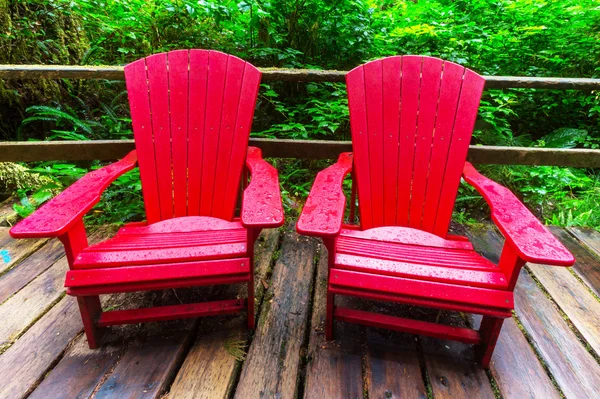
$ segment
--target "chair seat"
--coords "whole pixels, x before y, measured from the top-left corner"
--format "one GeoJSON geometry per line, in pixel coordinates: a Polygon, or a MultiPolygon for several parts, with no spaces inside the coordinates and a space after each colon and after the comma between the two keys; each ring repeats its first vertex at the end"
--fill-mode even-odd
{"type": "Polygon", "coordinates": [[[446,240],[432,234],[410,228],[394,227],[383,227],[363,231],[343,230],[337,241],[334,267],[331,271],[330,284],[338,289],[361,290],[383,294],[422,299],[428,301],[442,301],[481,307],[492,307],[498,309],[513,309],[513,295],[508,289],[508,283],[506,277],[496,265],[476,253],[468,241],[446,240]]]}
{"type": "Polygon", "coordinates": [[[147,226],[126,226],[120,229],[114,237],[110,239],[84,249],[77,257],[73,265],[73,269],[103,268],[199,261],[245,257],[247,253],[247,230],[238,222],[230,222],[210,217],[199,217],[195,216],[170,219],[147,226]]]}

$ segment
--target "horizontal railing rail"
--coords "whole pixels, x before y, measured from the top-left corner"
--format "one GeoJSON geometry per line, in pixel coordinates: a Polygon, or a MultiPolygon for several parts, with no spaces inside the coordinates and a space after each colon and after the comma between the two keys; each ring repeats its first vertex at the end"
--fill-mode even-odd
{"type": "MultiPolygon", "coordinates": [[[[134,149],[134,140],[94,140],[92,141],[53,141],[31,142],[0,142],[0,162],[10,162],[55,161],[110,160],[118,159],[134,149]]],[[[474,164],[531,165],[564,166],[594,168],[600,167],[600,150],[518,147],[486,146],[475,145],[470,147],[468,158],[474,164]]],[[[341,152],[352,151],[351,142],[347,141],[302,140],[250,138],[250,145],[261,148],[265,157],[316,159],[335,159],[341,152]]]]}
{"type": "MultiPolygon", "coordinates": [[[[111,160],[118,159],[134,148],[133,140],[92,140],[88,141],[12,142],[0,142],[0,162],[111,160]]],[[[470,146],[468,159],[475,164],[529,165],[547,165],[595,168],[600,167],[600,150],[486,146],[470,146]]],[[[78,66],[56,65],[0,65],[0,79],[93,79],[124,80],[123,66],[78,66]]],[[[334,159],[342,152],[351,150],[351,142],[344,141],[270,139],[250,138],[250,144],[261,148],[266,157],[318,159],[334,159]]],[[[518,88],[593,90],[600,90],[600,79],[504,76],[484,76],[487,89],[518,88]]],[[[263,75],[263,81],[320,82],[343,82],[347,71],[300,69],[260,68],[263,75]]]]}
{"type": "MultiPolygon", "coordinates": [[[[95,79],[124,80],[123,66],[78,66],[56,65],[0,65],[0,79],[95,79]]],[[[527,77],[521,76],[484,76],[486,83],[485,87],[490,89],[511,88],[569,89],[582,90],[600,90],[600,79],[584,78],[527,77]]],[[[325,82],[344,82],[347,71],[304,69],[259,68],[263,74],[262,81],[325,82]]]]}

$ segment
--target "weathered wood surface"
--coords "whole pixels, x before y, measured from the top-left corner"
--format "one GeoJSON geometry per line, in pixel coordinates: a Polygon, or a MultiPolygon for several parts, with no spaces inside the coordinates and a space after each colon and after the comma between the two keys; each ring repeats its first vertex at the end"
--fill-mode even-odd
{"type": "Polygon", "coordinates": [[[0,304],[17,292],[35,278],[64,256],[64,249],[62,243],[57,239],[52,239],[37,251],[23,260],[16,266],[0,277],[0,304]]]}
{"type": "MultiPolygon", "coordinates": [[[[228,316],[201,320],[196,340],[186,357],[170,389],[169,396],[174,399],[185,398],[226,398],[230,397],[239,373],[241,363],[231,352],[232,345],[238,348],[247,344],[247,336],[245,316],[234,318],[228,316]]],[[[273,256],[279,244],[280,232],[276,229],[270,229],[263,232],[255,245],[255,303],[257,310],[261,303],[268,280],[266,276],[269,270],[273,256]]],[[[245,289],[238,286],[225,286],[215,294],[224,297],[233,297],[237,294],[245,296],[245,289]]]]}
{"type": "Polygon", "coordinates": [[[520,276],[515,295],[515,299],[517,314],[522,324],[532,339],[535,346],[543,358],[553,376],[558,383],[566,397],[573,398],[588,398],[600,396],[600,367],[589,352],[582,345],[561,315],[528,274],[524,270],[520,276]]]}
{"type": "Polygon", "coordinates": [[[365,360],[366,382],[369,398],[427,398],[427,393],[421,372],[416,343],[418,339],[412,335],[370,328],[367,329],[366,354],[365,360]]]}
{"type": "MultiPolygon", "coordinates": [[[[594,397],[600,395],[600,366],[579,341],[562,316],[525,270],[522,270],[515,292],[515,305],[518,318],[532,340],[534,345],[563,392],[569,398],[581,398],[594,397]]],[[[493,228],[487,226],[468,234],[475,246],[478,240],[485,240],[490,244],[482,250],[487,257],[498,259],[503,240],[493,228]]]]}
{"type": "MultiPolygon", "coordinates": [[[[490,370],[498,385],[500,392],[504,398],[556,398],[560,396],[524,335],[513,318],[505,320],[492,358],[490,370]]],[[[467,234],[477,251],[489,259],[497,262],[503,243],[503,238],[495,230],[492,225],[485,225],[478,228],[468,230],[467,234]]],[[[473,314],[472,318],[474,327],[479,328],[481,316],[473,314]]]]}
{"type": "MultiPolygon", "coordinates": [[[[65,65],[0,65],[0,79],[99,79],[124,80],[123,66],[87,66],[65,65]]],[[[594,90],[600,88],[600,79],[581,78],[530,77],[524,76],[485,76],[486,88],[526,88],[594,90]]],[[[344,82],[347,71],[303,69],[267,68],[259,68],[262,73],[262,81],[321,82],[344,82]]]]}
{"type": "Polygon", "coordinates": [[[529,269],[546,290],[561,309],[567,316],[575,327],[595,352],[600,355],[600,301],[593,297],[585,287],[567,269],[534,264],[528,264],[529,269]]]}
{"type": "Polygon", "coordinates": [[[305,399],[320,398],[363,398],[363,383],[359,326],[339,322],[335,327],[336,340],[327,342],[325,336],[326,300],[328,264],[328,256],[327,249],[321,244],[313,302],[312,317],[307,358],[306,377],[304,395],[305,399]]]}
{"type": "MultiPolygon", "coordinates": [[[[64,356],[60,361],[29,396],[30,399],[67,398],[86,398],[90,397],[95,388],[120,358],[124,349],[122,341],[111,344],[104,343],[99,349],[89,349],[87,341],[84,335],[80,335],[67,350],[64,356]]],[[[77,320],[69,321],[76,324],[77,320]]]]}
{"type": "Polygon", "coordinates": [[[572,233],[579,242],[572,238],[566,231],[559,229],[553,231],[574,255],[577,261],[573,268],[575,272],[597,296],[600,296],[600,234],[594,230],[581,228],[569,228],[569,232],[572,233]]]}
{"type": "Polygon", "coordinates": [[[0,251],[2,251],[2,256],[0,256],[0,275],[2,275],[20,261],[34,252],[48,240],[46,239],[16,240],[11,238],[9,234],[9,227],[0,227],[0,251]]]}
{"type": "MultiPolygon", "coordinates": [[[[68,263],[66,257],[62,257],[50,267],[0,306],[0,341],[0,348],[5,347],[11,343],[41,315],[45,312],[58,300],[64,295],[64,278],[65,274],[68,269],[68,263]]],[[[90,242],[97,242],[109,235],[106,230],[101,229],[90,235],[90,242]]]]}
{"type": "Polygon", "coordinates": [[[236,398],[264,397],[291,398],[295,396],[300,368],[301,356],[300,352],[308,325],[310,295],[312,287],[313,272],[315,268],[313,264],[317,246],[315,241],[287,231],[282,242],[281,254],[274,268],[271,281],[260,316],[256,331],[245,362],[235,394],[236,398]]]}
{"type": "Polygon", "coordinates": [[[161,397],[187,350],[194,328],[194,322],[190,320],[163,323],[156,329],[148,339],[137,339],[127,350],[107,379],[95,391],[94,398],[156,398],[161,397]]]}
{"type": "MultiPolygon", "coordinates": [[[[458,342],[442,340],[426,337],[419,337],[431,388],[435,398],[495,398],[489,379],[484,371],[475,361],[473,345],[469,345],[458,342]]],[[[442,323],[465,328],[465,322],[457,315],[442,311],[436,319],[442,323]]]]}
{"type": "MultiPolygon", "coordinates": [[[[493,355],[490,370],[504,399],[513,399],[560,398],[560,396],[536,355],[514,319],[510,318],[505,320],[493,355]]],[[[479,328],[481,316],[474,315],[474,328],[479,328]]]]}
{"type": "Polygon", "coordinates": [[[2,381],[0,385],[0,398],[21,398],[26,396],[49,369],[60,355],[71,340],[82,330],[82,326],[76,301],[71,298],[65,297],[38,321],[12,346],[0,356],[0,374],[2,381]]]}
{"type": "MultiPolygon", "coordinates": [[[[70,161],[81,160],[113,160],[121,158],[134,149],[133,140],[95,140],[89,141],[16,142],[0,142],[0,162],[66,160],[70,161]]],[[[475,164],[550,165],[580,167],[600,167],[600,150],[540,148],[523,147],[479,146],[470,146],[468,160],[475,164]]],[[[250,138],[250,145],[261,148],[265,157],[316,159],[336,159],[341,152],[353,151],[350,141],[272,139],[250,138]]]]}

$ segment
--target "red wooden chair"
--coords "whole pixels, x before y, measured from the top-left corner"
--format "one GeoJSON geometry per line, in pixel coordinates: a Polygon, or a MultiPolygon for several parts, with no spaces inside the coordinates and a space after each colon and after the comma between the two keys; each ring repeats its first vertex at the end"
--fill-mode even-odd
{"type": "MultiPolygon", "coordinates": [[[[397,56],[369,62],[350,71],[346,76],[354,153],[342,153],[337,163],[318,174],[297,225],[298,232],[322,238],[329,251],[329,268],[326,337],[332,339],[333,319],[477,344],[480,363],[487,368],[504,319],[510,317],[513,309],[513,292],[521,267],[527,262],[566,266],[574,264],[573,257],[509,190],[479,174],[466,158],[485,78],[462,66],[435,58],[416,56],[397,56]],[[499,264],[494,264],[476,253],[467,238],[447,234],[461,176],[481,193],[491,207],[493,220],[506,239],[499,264]],[[335,295],[345,295],[443,309],[484,315],[479,331],[396,317],[334,306],[335,295]],[[356,226],[342,225],[346,200],[342,188],[342,180],[351,171],[357,192],[361,223],[356,226]]],[[[351,211],[351,221],[354,217],[355,192],[353,188],[351,211]]]]}
{"type": "Polygon", "coordinates": [[[77,298],[90,349],[97,347],[99,328],[114,325],[232,313],[248,310],[248,328],[254,327],[253,266],[253,245],[261,229],[284,224],[277,171],[262,159],[259,148],[247,147],[261,74],[254,66],[238,58],[215,51],[195,50],[179,50],[150,56],[127,65],[125,71],[136,149],[120,161],[88,174],[10,230],[14,238],[58,237],[64,244],[70,268],[66,276],[67,293],[77,298]],[[140,168],[147,222],[126,224],[113,238],[89,247],[82,218],[99,200],[102,191],[121,174],[135,167],[137,162],[140,168]],[[248,298],[130,310],[102,311],[99,294],[235,283],[248,284],[248,298]],[[234,217],[241,182],[245,187],[241,204],[240,217],[234,217]],[[244,165],[252,176],[248,186],[246,179],[244,165]]]}

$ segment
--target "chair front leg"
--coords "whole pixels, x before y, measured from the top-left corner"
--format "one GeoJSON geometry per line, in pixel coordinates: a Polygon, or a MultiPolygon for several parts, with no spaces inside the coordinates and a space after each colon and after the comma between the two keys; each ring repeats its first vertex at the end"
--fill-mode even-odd
{"type": "Polygon", "coordinates": [[[254,246],[257,239],[262,229],[248,229],[248,256],[250,260],[250,274],[248,283],[247,308],[247,325],[249,330],[253,330],[255,327],[255,307],[254,284],[254,246]]]}
{"type": "Polygon", "coordinates": [[[476,355],[481,365],[485,369],[489,369],[489,365],[499,336],[504,319],[490,316],[484,316],[482,319],[479,331],[481,342],[476,349],[476,355]]]}
{"type": "MultiPolygon", "coordinates": [[[[77,297],[78,304],[88,344],[90,349],[94,349],[98,347],[100,342],[102,329],[97,327],[97,322],[102,312],[102,309],[99,296],[89,296],[77,297]]],[[[66,233],[59,237],[64,246],[66,255],[70,269],[73,269],[73,263],[81,251],[88,247],[88,242],[84,224],[82,219],[76,224],[66,233]]]]}
{"type": "Polygon", "coordinates": [[[325,332],[326,340],[333,340],[334,309],[335,311],[335,294],[330,292],[330,286],[329,282],[330,270],[335,264],[335,238],[325,238],[324,236],[323,241],[324,245],[327,249],[328,253],[328,278],[326,306],[326,321],[325,332]]]}

